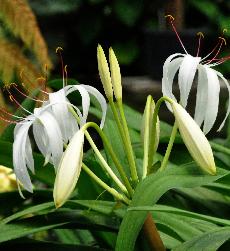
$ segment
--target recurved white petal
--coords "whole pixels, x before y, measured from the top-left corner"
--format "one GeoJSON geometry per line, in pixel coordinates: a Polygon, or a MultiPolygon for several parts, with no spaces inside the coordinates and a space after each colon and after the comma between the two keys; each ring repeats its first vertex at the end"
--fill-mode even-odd
{"type": "Polygon", "coordinates": [[[59,91],[52,93],[49,94],[49,98],[50,104],[54,104],[50,107],[52,109],[52,113],[53,113],[60,127],[62,134],[64,142],[67,143],[69,139],[68,135],[69,133],[68,129],[66,126],[68,120],[69,114],[68,108],[66,103],[68,102],[65,94],[65,90],[63,89],[59,90],[59,91]]]}
{"type": "Polygon", "coordinates": [[[79,177],[81,169],[83,152],[84,134],[83,130],[79,130],[73,137],[65,151],[63,155],[62,159],[58,168],[57,173],[55,180],[53,195],[55,204],[57,208],[63,205],[69,197],[74,189],[79,177]]]}
{"type": "MultiPolygon", "coordinates": [[[[176,99],[173,93],[172,88],[173,83],[175,75],[179,68],[182,61],[183,61],[183,56],[185,55],[181,54],[177,53],[178,54],[174,54],[167,58],[164,64],[163,69],[162,88],[163,97],[164,96],[166,96],[176,101],[176,99]],[[176,57],[178,58],[175,58],[176,57]]],[[[167,102],[166,104],[167,106],[170,111],[171,111],[171,107],[167,102]]]]}
{"type": "Polygon", "coordinates": [[[71,85],[66,88],[66,96],[73,92],[74,91],[79,91],[80,94],[82,98],[82,102],[83,116],[82,120],[80,122],[80,126],[84,125],[86,122],[88,115],[90,104],[90,99],[88,91],[82,86],[84,85],[71,85]]]}
{"type": "Polygon", "coordinates": [[[55,168],[57,168],[60,162],[63,152],[63,146],[62,135],[58,124],[56,120],[53,115],[49,112],[48,111],[44,111],[40,114],[39,118],[44,128],[45,132],[47,135],[49,148],[51,155],[52,162],[55,168]]]}
{"type": "Polygon", "coordinates": [[[180,102],[184,108],[185,106],[186,108],[187,104],[188,98],[192,85],[195,75],[198,65],[201,59],[200,57],[194,57],[188,54],[189,55],[184,56],[184,58],[181,64],[179,71],[178,80],[180,92],[180,102]]]}
{"type": "Polygon", "coordinates": [[[201,65],[199,65],[198,68],[198,82],[197,86],[196,103],[194,119],[199,126],[202,124],[205,118],[206,111],[208,107],[207,106],[207,101],[208,97],[207,95],[208,85],[208,81],[205,68],[201,65]]]}
{"type": "Polygon", "coordinates": [[[210,174],[214,175],[216,172],[216,168],[212,151],[211,147],[207,139],[204,134],[196,123],[183,107],[176,102],[172,100],[171,103],[174,114],[178,125],[181,136],[188,150],[193,158],[202,169],[210,174]]]}
{"type": "Polygon", "coordinates": [[[228,81],[227,82],[226,78],[224,78],[222,74],[218,72],[216,72],[219,78],[220,77],[222,79],[226,86],[227,87],[229,96],[228,105],[227,111],[225,117],[218,130],[219,131],[222,129],[228,116],[229,116],[230,110],[230,89],[228,81]]]}
{"type": "Polygon", "coordinates": [[[35,172],[34,167],[34,162],[33,158],[31,145],[30,140],[28,134],[27,137],[25,147],[25,152],[26,164],[29,169],[34,173],[35,172]]]}
{"type": "Polygon", "coordinates": [[[206,71],[208,81],[207,98],[207,107],[205,115],[203,130],[203,131],[206,135],[210,130],[212,128],[217,116],[219,103],[219,99],[220,87],[218,76],[216,71],[212,69],[207,66],[204,66],[206,71]]]}
{"type": "Polygon", "coordinates": [[[107,106],[106,100],[105,99],[103,95],[95,88],[91,86],[87,85],[82,85],[88,92],[96,98],[100,105],[102,110],[102,117],[100,125],[101,128],[103,128],[106,116],[107,106]]]}
{"type": "Polygon", "coordinates": [[[21,125],[17,125],[15,130],[18,132],[15,134],[13,146],[13,161],[14,171],[18,180],[20,181],[24,188],[30,192],[33,192],[33,188],[27,168],[26,153],[26,144],[28,133],[28,131],[32,123],[33,122],[29,122],[21,125]]]}

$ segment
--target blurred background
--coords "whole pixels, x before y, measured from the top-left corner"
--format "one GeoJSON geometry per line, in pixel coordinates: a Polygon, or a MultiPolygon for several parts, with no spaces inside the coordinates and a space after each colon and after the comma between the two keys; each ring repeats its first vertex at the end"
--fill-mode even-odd
{"type": "MultiPolygon", "coordinates": [[[[165,14],[171,14],[175,19],[174,23],[183,40],[185,46],[192,55],[196,54],[198,43],[197,32],[204,32],[204,38],[201,45],[201,56],[209,53],[216,44],[224,29],[229,29],[224,35],[228,43],[230,32],[230,2],[221,0],[204,0],[200,1],[194,0],[113,0],[109,1],[103,0],[19,0],[12,1],[7,0],[0,0],[0,82],[2,86],[10,82],[25,83],[29,89],[37,87],[37,77],[48,75],[52,79],[61,77],[61,67],[59,58],[55,52],[58,46],[63,48],[64,63],[68,65],[68,76],[77,79],[80,83],[89,84],[101,88],[97,67],[96,53],[97,43],[101,44],[107,53],[109,47],[112,46],[118,58],[124,78],[124,84],[128,103],[136,103],[137,108],[142,110],[147,93],[155,93],[156,98],[161,95],[160,88],[160,80],[162,76],[162,66],[165,60],[170,54],[183,51],[170,24],[165,18],[165,14]],[[134,101],[132,97],[135,93],[141,97],[136,96],[134,101]]],[[[230,63],[226,63],[220,66],[222,72],[226,77],[230,77],[230,63]]],[[[223,50],[223,54],[228,54],[230,47],[226,46],[223,50]]]]}

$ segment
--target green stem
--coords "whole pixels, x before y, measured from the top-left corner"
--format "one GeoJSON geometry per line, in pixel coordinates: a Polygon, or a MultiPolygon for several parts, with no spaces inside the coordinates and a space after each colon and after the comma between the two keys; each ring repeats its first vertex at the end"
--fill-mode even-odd
{"type": "Polygon", "coordinates": [[[124,129],[124,133],[125,137],[123,140],[124,145],[126,150],[127,158],[129,163],[131,176],[132,180],[135,186],[137,184],[139,179],[138,178],[136,166],[134,154],[131,142],[129,131],[126,119],[123,108],[122,101],[120,98],[118,101],[117,99],[117,103],[120,115],[122,127],[122,132],[124,129]]]}
{"type": "Polygon", "coordinates": [[[113,188],[112,188],[109,186],[97,176],[83,163],[82,164],[82,169],[96,182],[102,187],[115,197],[117,200],[125,202],[128,205],[130,203],[129,199],[124,195],[123,195],[119,193],[113,188]]]}
{"type": "Polygon", "coordinates": [[[172,150],[172,149],[175,139],[177,132],[178,127],[176,122],[175,120],[173,127],[169,142],[167,148],[166,152],[163,159],[160,169],[160,171],[162,171],[166,168],[170,154],[172,150]]]}
{"type": "MultiPolygon", "coordinates": [[[[97,124],[92,122],[91,125],[97,132],[101,138],[103,142],[105,147],[108,151],[119,173],[121,177],[121,178],[125,185],[129,193],[129,194],[131,198],[133,194],[133,190],[128,178],[119,160],[113,150],[111,144],[110,144],[108,139],[102,130],[97,124]]],[[[88,137],[91,137],[88,132],[88,137]]]]}
{"type": "MultiPolygon", "coordinates": [[[[130,184],[123,169],[115,155],[105,135],[97,124],[93,122],[87,122],[81,129],[85,131],[85,133],[86,137],[90,144],[105,170],[106,170],[111,177],[121,190],[122,191],[127,194],[129,192],[130,196],[134,193],[133,192],[130,184]],[[125,182],[127,189],[126,188],[112,170],[103,157],[94,142],[89,133],[86,131],[88,127],[93,127],[98,132],[102,139],[106,144],[106,145],[112,154],[112,159],[116,161],[114,162],[118,169],[122,178],[125,182]]],[[[79,118],[78,116],[72,107],[69,107],[69,109],[72,114],[76,119],[79,123],[79,118]]]]}
{"type": "MultiPolygon", "coordinates": [[[[102,166],[108,173],[121,190],[123,192],[127,194],[128,192],[126,188],[119,179],[116,175],[112,170],[110,166],[109,166],[104,158],[98,149],[93,140],[87,131],[85,129],[85,135],[93,150],[97,156],[102,166]]],[[[92,123],[88,122],[90,123],[85,124],[82,128],[82,130],[84,126],[92,123]]]]}
{"type": "Polygon", "coordinates": [[[230,149],[228,148],[213,142],[210,142],[210,144],[214,150],[224,153],[228,155],[230,155],[230,149]]]}

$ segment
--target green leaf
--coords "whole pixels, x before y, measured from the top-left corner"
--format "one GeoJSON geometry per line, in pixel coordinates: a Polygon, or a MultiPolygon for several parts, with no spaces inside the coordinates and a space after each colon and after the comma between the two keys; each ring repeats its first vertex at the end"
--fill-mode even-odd
{"type": "MultiPolygon", "coordinates": [[[[14,142],[13,141],[13,133],[15,125],[16,124],[10,124],[3,132],[1,135],[0,139],[6,141],[14,142]]],[[[25,108],[27,110],[31,112],[32,112],[36,104],[36,102],[35,101],[28,98],[27,98],[22,102],[21,106],[25,108]]],[[[25,112],[20,106],[15,113],[14,115],[19,116],[25,117],[24,116],[24,114],[25,112]]],[[[36,97],[39,93],[40,92],[39,90],[35,90],[32,94],[31,96],[36,97]]]]}
{"type": "Polygon", "coordinates": [[[104,248],[90,246],[86,245],[66,244],[48,241],[42,241],[34,240],[26,238],[22,238],[24,239],[17,240],[13,242],[2,243],[1,246],[2,250],[25,250],[42,251],[46,251],[50,250],[61,251],[65,250],[66,251],[109,251],[108,249],[104,249],[104,248]]]}
{"type": "Polygon", "coordinates": [[[157,211],[162,212],[166,212],[171,213],[182,216],[186,216],[190,218],[194,218],[204,220],[217,224],[225,226],[230,226],[230,220],[224,219],[219,218],[206,215],[192,212],[169,206],[163,205],[156,205],[152,206],[143,206],[133,207],[129,207],[128,211],[152,211],[156,212],[157,211]]]}
{"type": "Polygon", "coordinates": [[[24,210],[18,212],[0,221],[0,225],[8,223],[23,216],[25,216],[29,214],[34,214],[46,209],[50,208],[54,208],[54,202],[48,202],[46,203],[45,203],[38,205],[30,207],[24,210]]]}
{"type": "MultiPolygon", "coordinates": [[[[140,182],[135,191],[133,199],[130,205],[131,207],[138,206],[153,206],[164,193],[169,190],[173,188],[180,187],[195,187],[199,186],[206,185],[228,174],[228,172],[224,170],[218,168],[218,172],[216,176],[212,176],[203,174],[198,167],[194,164],[190,165],[187,165],[176,168],[167,169],[164,171],[153,174],[149,176],[141,182],[140,182]]],[[[116,251],[123,251],[121,250],[132,251],[134,248],[136,239],[139,233],[147,215],[147,212],[141,212],[127,211],[123,219],[118,235],[117,243],[116,247],[116,251]]]]}
{"type": "Polygon", "coordinates": [[[200,250],[205,251],[216,250],[226,241],[230,239],[230,227],[225,227],[220,229],[208,232],[192,239],[188,241],[173,249],[173,251],[185,251],[183,250],[190,251],[195,251],[200,250]]]}
{"type": "Polygon", "coordinates": [[[103,215],[95,212],[91,212],[80,210],[72,210],[60,209],[55,212],[50,213],[42,215],[39,215],[24,219],[19,220],[6,224],[1,225],[0,242],[3,242],[27,236],[27,235],[46,230],[57,228],[79,228],[77,229],[86,228],[96,230],[112,231],[117,231],[119,224],[118,218],[103,215]]]}

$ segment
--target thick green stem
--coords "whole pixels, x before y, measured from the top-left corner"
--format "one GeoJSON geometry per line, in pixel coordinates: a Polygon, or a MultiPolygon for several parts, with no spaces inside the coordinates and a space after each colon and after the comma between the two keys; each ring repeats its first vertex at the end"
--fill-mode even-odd
{"type": "Polygon", "coordinates": [[[130,202],[128,198],[126,196],[119,193],[113,188],[112,188],[109,186],[104,182],[97,176],[83,163],[82,164],[82,169],[96,182],[107,191],[114,196],[117,200],[122,201],[126,203],[128,205],[130,202]]]}
{"type": "Polygon", "coordinates": [[[170,154],[172,150],[172,149],[175,139],[177,132],[178,127],[176,122],[175,120],[173,127],[169,142],[167,148],[166,152],[163,159],[160,169],[160,171],[164,170],[166,168],[169,158],[170,154]]]}
{"type": "Polygon", "coordinates": [[[131,142],[129,131],[123,108],[122,101],[120,98],[118,101],[117,99],[118,110],[119,108],[120,117],[122,126],[121,130],[124,132],[125,139],[124,137],[123,141],[125,148],[126,153],[130,168],[131,177],[134,184],[135,186],[138,182],[138,178],[136,166],[134,154],[131,142]]]}

